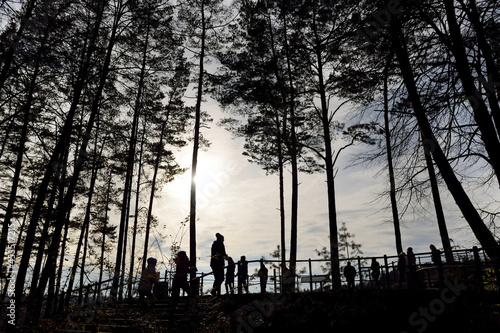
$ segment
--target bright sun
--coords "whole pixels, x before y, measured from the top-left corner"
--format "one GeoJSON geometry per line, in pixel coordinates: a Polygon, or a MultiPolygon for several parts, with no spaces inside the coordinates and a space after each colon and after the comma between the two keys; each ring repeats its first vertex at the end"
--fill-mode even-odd
{"type": "MultiPolygon", "coordinates": [[[[197,166],[197,173],[195,178],[195,182],[197,187],[197,198],[204,197],[209,198],[216,194],[217,190],[222,187],[227,185],[228,177],[221,169],[220,163],[216,160],[207,156],[200,155],[197,166]]],[[[189,197],[191,185],[191,179],[192,171],[190,167],[184,174],[178,176],[170,183],[165,186],[164,191],[176,196],[189,197]]],[[[191,163],[184,163],[180,165],[187,165],[191,163]]]]}

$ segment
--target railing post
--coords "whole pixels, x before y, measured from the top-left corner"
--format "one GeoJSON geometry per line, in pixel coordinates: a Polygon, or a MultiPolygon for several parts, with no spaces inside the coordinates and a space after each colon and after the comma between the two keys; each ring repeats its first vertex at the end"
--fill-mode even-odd
{"type": "Polygon", "coordinates": [[[443,263],[441,259],[441,251],[439,250],[437,250],[437,254],[439,258],[437,267],[438,271],[439,288],[442,289],[443,287],[444,280],[444,276],[443,263]]]}
{"type": "Polygon", "coordinates": [[[57,311],[58,313],[62,313],[63,309],[64,309],[65,297],[65,293],[63,290],[60,295],[60,299],[58,303],[58,307],[57,311]]]}
{"type": "Polygon", "coordinates": [[[93,301],[94,303],[97,302],[97,289],[98,283],[94,283],[93,301]]]}
{"type": "Polygon", "coordinates": [[[277,292],[277,285],[276,274],[276,270],[277,269],[273,268],[273,272],[274,286],[274,291],[276,295],[277,292]]]}
{"type": "Polygon", "coordinates": [[[384,254],[384,263],[386,274],[386,278],[387,286],[390,287],[390,279],[389,272],[388,259],[387,255],[384,254]]]}
{"type": "Polygon", "coordinates": [[[480,291],[484,290],[481,267],[481,262],[478,249],[476,245],[473,248],[474,259],[475,265],[475,271],[477,287],[478,287],[480,291]]]}
{"type": "Polygon", "coordinates": [[[361,259],[359,255],[357,258],[358,264],[359,280],[359,284],[361,289],[363,289],[363,281],[362,272],[361,259]]]}
{"type": "Polygon", "coordinates": [[[309,258],[309,270],[310,286],[310,290],[312,293],[313,289],[312,274],[312,267],[311,258],[309,258]]]}
{"type": "Polygon", "coordinates": [[[90,293],[91,285],[89,285],[91,284],[87,285],[87,288],[83,302],[84,304],[88,304],[89,295],[90,293]]]}

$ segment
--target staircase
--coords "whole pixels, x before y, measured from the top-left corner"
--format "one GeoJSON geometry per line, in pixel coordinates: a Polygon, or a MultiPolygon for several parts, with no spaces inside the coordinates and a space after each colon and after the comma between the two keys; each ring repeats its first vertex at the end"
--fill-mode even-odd
{"type": "Polygon", "coordinates": [[[85,332],[160,332],[165,331],[168,327],[168,332],[189,332],[190,323],[198,318],[208,311],[213,304],[213,298],[206,296],[194,298],[188,303],[186,297],[181,297],[175,309],[172,309],[171,300],[143,301],[135,300],[124,302],[108,303],[101,305],[90,306],[70,316],[68,322],[63,329],[53,330],[52,332],[82,333],[85,332]]]}

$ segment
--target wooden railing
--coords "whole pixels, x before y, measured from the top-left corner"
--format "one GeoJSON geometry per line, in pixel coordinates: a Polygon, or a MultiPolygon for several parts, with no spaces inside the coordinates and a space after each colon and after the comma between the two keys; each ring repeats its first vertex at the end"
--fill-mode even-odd
{"type": "MultiPolygon", "coordinates": [[[[457,279],[472,290],[495,292],[500,292],[500,261],[490,259],[486,254],[485,249],[475,247],[471,249],[454,250],[446,255],[441,251],[441,263],[433,264],[431,258],[431,252],[416,253],[416,266],[414,272],[406,272],[406,283],[400,284],[397,266],[398,256],[361,257],[340,259],[341,272],[348,260],[356,270],[355,287],[361,289],[370,289],[379,288],[374,282],[370,267],[371,259],[374,258],[379,261],[381,270],[380,281],[381,288],[413,288],[428,289],[439,288],[445,279],[457,279]],[[410,285],[409,280],[413,279],[414,285],[410,285]]],[[[329,260],[321,259],[297,260],[297,269],[303,272],[295,275],[295,290],[300,292],[321,291],[329,288],[331,276],[324,273],[319,265],[325,267],[329,260]]],[[[74,304],[91,303],[108,299],[111,286],[112,278],[99,284],[94,283],[73,290],[72,297],[74,304]]],[[[272,266],[269,270],[269,292],[279,293],[282,289],[282,281],[279,267],[281,264],[281,260],[263,260],[267,267],[272,266]]],[[[198,294],[203,295],[210,291],[213,281],[213,272],[198,273],[194,285],[198,287],[198,294]]],[[[250,292],[255,293],[260,292],[258,280],[253,273],[249,277],[250,292]]],[[[167,290],[171,284],[172,272],[166,272],[161,280],[167,290]]],[[[249,273],[258,268],[261,260],[248,260],[249,273]]],[[[122,289],[128,288],[137,289],[138,278],[134,278],[132,284],[125,284],[122,289]]],[[[341,273],[342,285],[345,285],[345,279],[341,273]]],[[[119,297],[119,300],[127,301],[127,298],[119,297]]]]}

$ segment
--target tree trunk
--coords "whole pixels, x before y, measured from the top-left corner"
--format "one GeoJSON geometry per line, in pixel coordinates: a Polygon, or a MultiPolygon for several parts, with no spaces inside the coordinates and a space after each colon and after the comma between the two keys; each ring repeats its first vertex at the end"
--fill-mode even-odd
{"type": "MultiPolygon", "coordinates": [[[[135,209],[134,216],[134,222],[132,238],[132,244],[130,256],[130,262],[127,295],[128,299],[132,299],[133,274],[134,265],[136,236],[137,232],[138,216],[140,209],[139,205],[141,177],[142,162],[143,156],[145,137],[146,128],[147,122],[145,118],[144,120],[143,129],[141,143],[139,152],[138,167],[136,187],[135,209]]],[[[146,237],[147,237],[149,230],[146,230],[146,237]]],[[[145,250],[147,247],[147,243],[145,243],[145,250]]],[[[143,260],[144,263],[144,257],[143,260]]]]}
{"type": "MultiPolygon", "coordinates": [[[[298,166],[297,157],[298,151],[295,126],[296,126],[295,113],[295,91],[292,73],[290,49],[287,36],[287,20],[286,9],[283,9],[283,22],[284,32],[283,34],[285,39],[284,44],[286,56],[288,84],[288,88],[290,92],[289,99],[286,104],[288,106],[290,126],[290,138],[287,144],[289,152],[290,158],[292,178],[291,209],[291,222],[290,227],[291,231],[290,240],[290,269],[293,275],[296,271],[297,249],[298,219],[298,192],[299,188],[298,183],[298,166]]],[[[284,119],[285,124],[287,123],[288,119],[284,119]]]]}
{"type": "Polygon", "coordinates": [[[334,288],[340,288],[341,284],[340,268],[339,263],[339,252],[338,227],[336,209],[335,186],[334,161],[331,140],[332,142],[330,127],[331,123],[329,110],[327,100],[327,95],[323,72],[323,61],[322,52],[323,48],[317,30],[316,23],[313,27],[316,44],[314,48],[317,68],[319,97],[321,102],[321,124],[322,124],[325,153],[324,157],[327,181],[328,215],[329,215],[330,259],[332,274],[332,284],[334,288]]]}
{"type": "Polygon", "coordinates": [[[389,176],[390,186],[390,196],[393,220],[395,235],[396,245],[396,249],[398,256],[403,250],[402,241],[400,228],[399,215],[397,205],[395,177],[393,165],[389,118],[388,91],[388,69],[392,61],[394,55],[392,51],[388,58],[386,65],[384,69],[384,126],[386,145],[386,150],[388,165],[389,176]]]}
{"type": "MultiPolygon", "coordinates": [[[[197,259],[196,242],[196,194],[197,190],[195,181],[197,172],[197,165],[199,145],[200,136],[201,114],[201,106],[203,91],[204,65],[205,56],[207,21],[204,10],[205,10],[205,0],[201,1],[200,14],[201,12],[201,28],[199,62],[199,68],[197,94],[195,108],[195,121],[194,132],[193,149],[191,171],[192,169],[191,180],[190,205],[190,258],[192,266],[196,266],[197,259]]],[[[196,277],[196,272],[192,271],[189,278],[193,281],[196,277]]],[[[198,287],[193,290],[196,296],[198,293],[198,287]]]]}
{"type": "Polygon", "coordinates": [[[266,18],[270,36],[271,48],[273,56],[274,73],[280,89],[282,103],[276,103],[273,106],[276,113],[275,124],[276,122],[276,141],[278,158],[279,188],[280,229],[281,235],[280,239],[281,247],[281,268],[286,267],[286,223],[285,206],[284,193],[285,189],[284,184],[284,174],[283,141],[282,136],[287,132],[286,127],[287,122],[286,99],[287,99],[284,84],[278,69],[278,58],[274,41],[273,23],[268,11],[266,18]],[[280,116],[279,112],[281,109],[281,105],[285,105],[283,108],[282,122],[280,122],[280,116]]]}
{"type": "Polygon", "coordinates": [[[487,227],[467,195],[439,144],[433,133],[432,128],[426,116],[418,91],[402,34],[399,18],[396,17],[391,20],[391,26],[390,30],[393,46],[398,59],[399,65],[415,115],[424,139],[424,148],[430,151],[435,162],[449,190],[479,242],[484,247],[487,254],[493,258],[498,258],[499,254],[498,248],[498,244],[491,232],[487,227]]]}
{"type": "Polygon", "coordinates": [[[432,160],[431,153],[424,149],[425,158],[430,180],[433,198],[439,230],[447,262],[453,262],[453,257],[452,250],[449,237],[440,196],[437,179],[432,160]]]}
{"type": "Polygon", "coordinates": [[[101,287],[103,275],[104,261],[106,234],[107,229],[108,213],[109,207],[111,203],[111,198],[110,198],[112,178],[112,174],[110,171],[109,175],[106,195],[105,210],[104,222],[103,227],[101,247],[101,252],[99,270],[99,275],[97,295],[98,300],[100,300],[101,287]]]}

